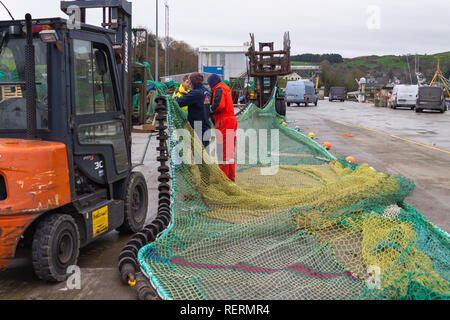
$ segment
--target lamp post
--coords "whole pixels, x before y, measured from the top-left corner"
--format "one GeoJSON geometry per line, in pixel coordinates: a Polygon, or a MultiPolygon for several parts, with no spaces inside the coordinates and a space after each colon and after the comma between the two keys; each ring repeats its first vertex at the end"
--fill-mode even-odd
{"type": "Polygon", "coordinates": [[[165,58],[165,76],[168,77],[170,72],[170,57],[169,52],[170,54],[170,48],[173,43],[177,41],[173,40],[170,40],[170,38],[168,38],[165,42],[166,57],[165,58]]]}
{"type": "Polygon", "coordinates": [[[158,38],[159,34],[158,23],[159,23],[158,14],[158,0],[156,0],[156,35],[155,62],[155,81],[159,81],[159,42],[158,38]]]}
{"type": "Polygon", "coordinates": [[[166,49],[165,52],[165,76],[167,77],[169,74],[169,49],[170,44],[169,41],[169,6],[166,0],[165,5],[165,22],[166,24],[165,29],[166,27],[165,42],[166,49]]]}

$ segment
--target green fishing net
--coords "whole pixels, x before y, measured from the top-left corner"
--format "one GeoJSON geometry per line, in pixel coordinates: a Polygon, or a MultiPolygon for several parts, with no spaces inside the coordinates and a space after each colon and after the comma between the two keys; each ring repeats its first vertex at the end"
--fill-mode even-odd
{"type": "Polygon", "coordinates": [[[216,164],[210,164],[214,156],[213,152],[205,151],[186,120],[186,115],[173,100],[168,97],[168,121],[172,159],[179,157],[177,146],[181,143],[177,129],[186,129],[194,138],[192,145],[193,154],[186,154],[182,157],[204,157],[200,164],[172,163],[172,224],[157,240],[140,251],[139,260],[142,269],[162,299],[193,300],[276,300],[450,299],[450,264],[449,235],[435,226],[415,210],[404,203],[405,198],[414,190],[415,184],[406,178],[377,172],[367,164],[351,166],[337,159],[312,139],[286,127],[285,122],[275,111],[275,97],[262,110],[251,104],[238,119],[238,156],[245,160],[237,165],[236,183],[229,181],[216,164]],[[267,157],[278,156],[280,167],[272,174],[267,174],[271,167],[251,151],[251,143],[242,137],[246,130],[265,130],[270,132],[266,137],[269,142],[267,157]],[[279,140],[279,150],[272,152],[271,144],[279,140]]]}

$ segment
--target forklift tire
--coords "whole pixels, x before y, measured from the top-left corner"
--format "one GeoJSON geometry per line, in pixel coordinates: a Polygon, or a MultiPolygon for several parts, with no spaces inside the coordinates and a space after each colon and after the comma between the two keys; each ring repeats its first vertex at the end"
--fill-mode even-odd
{"type": "Polygon", "coordinates": [[[142,173],[138,172],[132,172],[127,182],[125,196],[123,200],[125,201],[125,213],[124,211],[125,219],[123,225],[117,229],[120,233],[127,234],[134,234],[140,232],[144,227],[146,221],[148,208],[148,190],[146,180],[142,173]]]}
{"type": "Polygon", "coordinates": [[[280,115],[286,117],[287,111],[286,104],[284,100],[276,100],[276,112],[280,115]]]}
{"type": "Polygon", "coordinates": [[[35,273],[40,280],[51,282],[62,282],[67,280],[68,276],[67,272],[69,267],[77,264],[80,246],[80,237],[77,225],[74,219],[70,215],[56,214],[52,214],[47,217],[38,224],[33,240],[32,247],[32,262],[35,273]]]}

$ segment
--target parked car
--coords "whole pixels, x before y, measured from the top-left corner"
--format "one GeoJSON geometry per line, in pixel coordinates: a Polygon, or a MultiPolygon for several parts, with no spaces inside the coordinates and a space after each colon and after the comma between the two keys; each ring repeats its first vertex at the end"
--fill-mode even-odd
{"type": "Polygon", "coordinates": [[[318,103],[318,97],[316,93],[314,83],[310,81],[288,81],[286,88],[286,92],[285,99],[287,106],[289,106],[294,103],[298,105],[303,104],[306,106],[310,103],[314,103],[316,107],[318,103]]]}
{"type": "Polygon", "coordinates": [[[395,109],[399,107],[404,107],[409,108],[412,110],[414,109],[417,101],[419,88],[418,85],[395,85],[392,92],[391,103],[391,109],[395,109]]]}
{"type": "Polygon", "coordinates": [[[446,107],[443,90],[441,87],[420,87],[419,90],[418,97],[415,108],[416,112],[419,113],[426,109],[433,110],[437,110],[443,113],[446,111],[446,107]]]}
{"type": "Polygon", "coordinates": [[[331,102],[335,100],[339,100],[343,103],[346,99],[346,89],[343,87],[332,87],[330,90],[329,97],[329,101],[331,102]]]}

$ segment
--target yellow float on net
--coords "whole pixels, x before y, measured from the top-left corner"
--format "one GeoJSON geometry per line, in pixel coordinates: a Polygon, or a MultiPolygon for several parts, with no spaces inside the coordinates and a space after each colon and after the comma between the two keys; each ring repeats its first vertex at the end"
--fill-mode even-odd
{"type": "Polygon", "coordinates": [[[315,139],[315,134],[312,132],[311,131],[308,135],[311,139],[315,139]]]}

